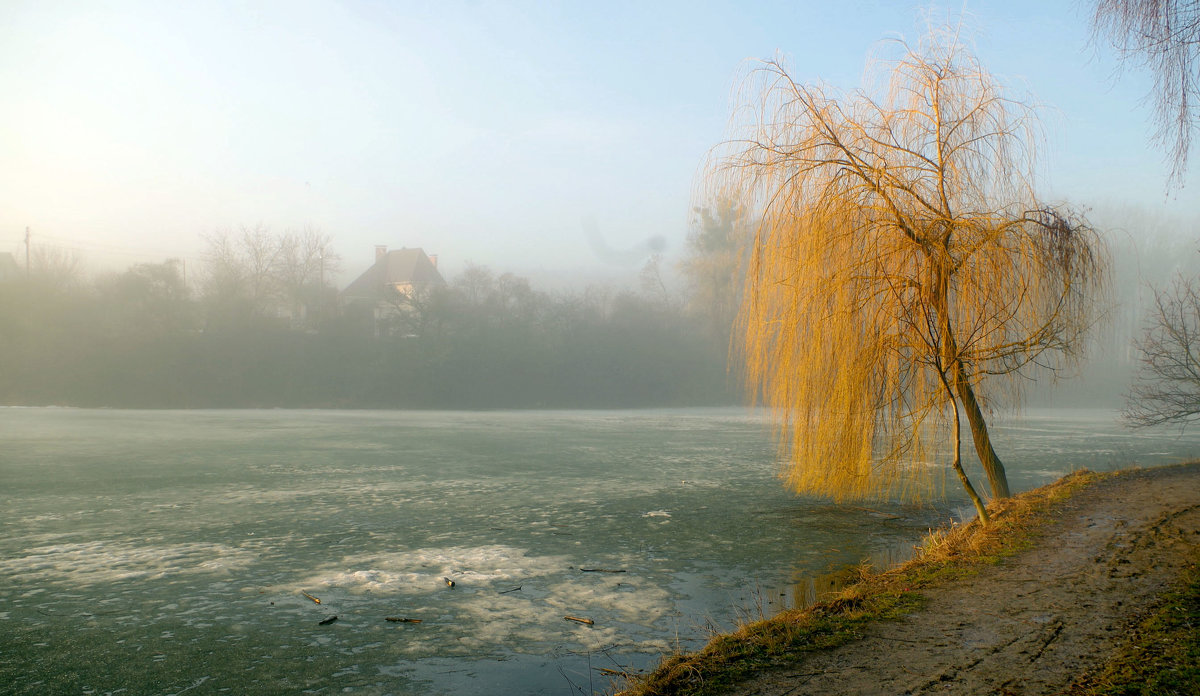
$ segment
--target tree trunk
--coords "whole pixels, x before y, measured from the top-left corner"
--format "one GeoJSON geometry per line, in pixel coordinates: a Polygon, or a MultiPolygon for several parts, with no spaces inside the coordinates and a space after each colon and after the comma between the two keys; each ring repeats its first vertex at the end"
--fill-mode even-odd
{"type": "Polygon", "coordinates": [[[976,451],[988,479],[993,498],[1005,498],[1011,495],[1004,467],[992,446],[986,422],[981,411],[972,388],[960,362],[955,377],[955,386],[966,413],[976,451]]]}
{"type": "MultiPolygon", "coordinates": [[[[1003,465],[992,447],[986,423],[960,357],[956,339],[951,323],[949,305],[949,276],[944,266],[936,266],[933,270],[933,283],[932,302],[940,319],[942,336],[943,364],[953,371],[954,388],[966,414],[976,451],[987,476],[993,498],[1005,498],[1011,495],[1003,465]]],[[[944,371],[941,376],[944,384],[946,379],[944,371]]],[[[957,422],[958,414],[956,405],[955,416],[957,422]]]]}
{"type": "Polygon", "coordinates": [[[953,436],[954,452],[952,466],[961,483],[975,507],[981,524],[986,526],[991,522],[985,505],[978,495],[969,478],[962,467],[961,460],[961,420],[957,402],[944,371],[939,368],[939,376],[950,400],[950,404],[953,410],[953,419],[954,427],[953,436]]]}

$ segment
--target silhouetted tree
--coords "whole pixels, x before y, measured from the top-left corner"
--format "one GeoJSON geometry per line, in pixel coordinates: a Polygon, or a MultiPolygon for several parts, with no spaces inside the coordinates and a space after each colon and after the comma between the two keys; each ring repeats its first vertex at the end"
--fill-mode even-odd
{"type": "Polygon", "coordinates": [[[76,289],[85,282],[83,258],[75,251],[51,245],[40,245],[33,247],[30,258],[30,281],[41,286],[43,291],[56,292],[76,289]]]}
{"type": "Polygon", "coordinates": [[[1149,426],[1172,423],[1182,426],[1200,419],[1200,280],[1180,274],[1176,276],[1168,289],[1155,291],[1155,299],[1144,335],[1136,344],[1142,363],[1142,368],[1129,394],[1124,415],[1134,426],[1149,426]]]}
{"type": "Polygon", "coordinates": [[[340,260],[329,237],[312,228],[297,232],[289,231],[277,236],[262,225],[243,227],[236,233],[223,230],[205,238],[208,246],[205,253],[206,271],[202,284],[202,295],[207,311],[207,324],[211,327],[238,327],[241,331],[252,325],[283,321],[298,328],[314,328],[318,308],[330,306],[333,276],[340,260]]]}
{"type": "Polygon", "coordinates": [[[114,330],[125,332],[177,333],[192,328],[194,315],[190,291],[183,278],[179,261],[168,261],[158,264],[138,264],[121,273],[102,278],[96,282],[100,304],[106,308],[107,320],[114,330]]]}
{"type": "Polygon", "coordinates": [[[278,251],[273,268],[293,322],[293,326],[315,328],[322,315],[327,314],[333,307],[329,284],[340,267],[340,257],[332,246],[332,239],[315,228],[307,227],[300,232],[286,231],[277,241],[278,251]]]}

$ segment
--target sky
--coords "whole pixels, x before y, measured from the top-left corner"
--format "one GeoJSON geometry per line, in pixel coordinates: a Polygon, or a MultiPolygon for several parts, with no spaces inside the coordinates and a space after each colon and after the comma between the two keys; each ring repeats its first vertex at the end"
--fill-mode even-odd
{"type": "Polygon", "coordinates": [[[1189,220],[1200,215],[1200,161],[1177,193],[1166,190],[1168,167],[1151,142],[1150,75],[1135,69],[1120,70],[1110,49],[1089,42],[1089,2],[961,1],[951,5],[869,0],[766,2],[416,2],[291,0],[284,2],[77,2],[5,0],[0,5],[0,246],[23,260],[26,227],[32,242],[79,253],[92,270],[181,257],[202,268],[205,235],[260,224],[275,232],[312,227],[330,236],[343,259],[343,286],[372,262],[375,245],[425,248],[451,276],[471,263],[527,275],[583,278],[638,269],[653,249],[672,260],[684,253],[697,177],[706,154],[727,136],[733,89],[755,60],[783,57],[796,80],[850,89],[859,85],[868,54],[887,38],[919,39],[930,19],[963,23],[983,64],[1009,86],[1043,106],[1042,188],[1048,200],[1095,208],[1133,206],[1189,220]]]}

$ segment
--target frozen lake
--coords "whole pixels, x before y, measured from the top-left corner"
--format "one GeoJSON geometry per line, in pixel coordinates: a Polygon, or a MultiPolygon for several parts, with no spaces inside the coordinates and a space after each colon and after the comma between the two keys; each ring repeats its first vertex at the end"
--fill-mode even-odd
{"type": "MultiPolygon", "coordinates": [[[[248,411],[121,411],[3,408],[0,412],[0,681],[6,693],[147,694],[208,693],[508,694],[601,692],[610,682],[599,669],[644,668],[664,651],[701,645],[710,627],[726,629],[739,619],[807,600],[815,578],[866,558],[886,559],[964,507],[948,480],[952,500],[930,506],[879,504],[840,507],[789,495],[776,480],[775,450],[761,415],[742,410],[476,412],[248,411]],[[563,619],[564,615],[592,619],[592,626],[563,619]]],[[[1000,418],[994,434],[1016,490],[1029,489],[1075,469],[1164,464],[1200,456],[1200,433],[1125,431],[1108,411],[1035,411],[1022,418],[1000,418]]]]}

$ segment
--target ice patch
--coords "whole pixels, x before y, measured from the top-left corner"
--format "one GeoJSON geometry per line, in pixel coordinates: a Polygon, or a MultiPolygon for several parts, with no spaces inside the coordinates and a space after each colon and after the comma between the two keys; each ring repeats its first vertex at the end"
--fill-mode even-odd
{"type": "Polygon", "coordinates": [[[352,592],[373,592],[424,593],[445,590],[444,578],[450,578],[462,589],[490,586],[495,583],[541,577],[566,570],[572,562],[564,556],[529,556],[525,550],[503,545],[488,545],[475,547],[452,547],[430,548],[387,554],[368,554],[345,557],[336,570],[327,570],[302,581],[305,586],[342,588],[352,592]]]}
{"type": "Polygon", "coordinates": [[[647,649],[656,649],[654,624],[672,610],[674,598],[669,590],[635,574],[608,575],[583,573],[576,567],[580,560],[560,555],[532,555],[523,549],[502,545],[427,548],[403,552],[345,557],[337,569],[328,569],[278,589],[282,592],[292,587],[305,587],[331,605],[352,606],[352,614],[385,615],[399,605],[405,615],[425,620],[420,632],[424,640],[407,643],[399,650],[411,656],[468,655],[503,649],[536,653],[544,651],[547,644],[568,641],[590,649],[619,642],[629,645],[647,642],[647,649]],[[581,627],[562,618],[567,615],[591,617],[597,624],[581,627]],[[454,589],[448,588],[443,578],[453,579],[454,589]]]}
{"type": "Polygon", "coordinates": [[[382,592],[407,590],[429,582],[418,573],[395,573],[374,569],[335,573],[300,583],[306,586],[324,586],[349,589],[354,592],[382,592]]]}
{"type": "Polygon", "coordinates": [[[641,516],[644,518],[659,517],[663,517],[668,518],[672,516],[668,511],[662,510],[654,510],[646,512],[641,516]]]}
{"type": "Polygon", "coordinates": [[[92,542],[42,546],[26,550],[25,555],[6,559],[0,571],[0,576],[19,577],[23,583],[33,578],[42,582],[62,583],[77,587],[96,583],[159,578],[174,574],[219,573],[242,569],[250,565],[258,555],[250,551],[216,543],[190,543],[162,546],[136,546],[122,543],[92,542]]]}

